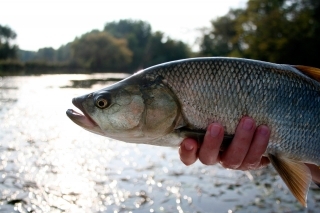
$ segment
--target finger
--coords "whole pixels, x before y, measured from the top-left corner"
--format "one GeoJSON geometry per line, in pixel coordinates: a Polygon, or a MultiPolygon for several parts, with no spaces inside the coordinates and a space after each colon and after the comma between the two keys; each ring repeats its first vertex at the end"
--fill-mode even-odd
{"type": "Polygon", "coordinates": [[[197,142],[194,140],[189,138],[185,138],[187,139],[184,139],[180,146],[179,151],[181,161],[187,166],[192,164],[198,159],[197,154],[197,142]]]}
{"type": "Polygon", "coordinates": [[[254,135],[251,145],[241,165],[238,169],[245,170],[250,170],[259,168],[261,165],[262,156],[265,152],[266,151],[270,135],[270,131],[268,127],[263,125],[257,128],[254,135]]]}
{"type": "Polygon", "coordinates": [[[254,120],[248,117],[243,117],[245,118],[242,118],[236,129],[235,135],[231,143],[227,149],[227,150],[222,153],[221,156],[221,160],[220,162],[224,168],[236,169],[240,167],[242,163],[245,158],[251,144],[251,142],[253,138],[255,130],[255,124],[254,120]]]}
{"type": "Polygon", "coordinates": [[[223,140],[224,132],[223,127],[219,124],[215,123],[210,125],[209,126],[206,132],[203,143],[200,148],[199,153],[199,159],[203,164],[208,165],[212,165],[218,162],[219,162],[219,153],[221,144],[223,140]]]}

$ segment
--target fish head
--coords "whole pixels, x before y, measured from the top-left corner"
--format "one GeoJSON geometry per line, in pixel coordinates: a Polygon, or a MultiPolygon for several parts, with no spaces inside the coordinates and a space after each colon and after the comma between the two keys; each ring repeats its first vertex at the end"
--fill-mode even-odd
{"type": "Polygon", "coordinates": [[[170,144],[157,144],[157,141],[163,141],[158,139],[164,137],[172,132],[178,124],[181,117],[179,102],[173,93],[166,86],[159,82],[147,83],[142,82],[140,78],[133,76],[108,87],[89,94],[74,98],[72,102],[77,108],[81,110],[83,114],[77,112],[73,110],[68,110],[67,115],[71,120],[88,131],[111,138],[127,142],[170,146],[170,144]]]}

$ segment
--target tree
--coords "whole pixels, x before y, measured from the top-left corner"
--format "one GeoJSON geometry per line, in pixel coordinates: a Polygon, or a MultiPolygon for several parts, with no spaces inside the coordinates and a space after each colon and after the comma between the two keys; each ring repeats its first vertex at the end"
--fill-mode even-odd
{"type": "Polygon", "coordinates": [[[60,46],[56,51],[56,60],[59,62],[67,62],[71,60],[71,48],[72,42],[70,42],[65,45],[60,46]]]}
{"type": "Polygon", "coordinates": [[[47,48],[42,48],[38,50],[35,56],[34,60],[38,61],[55,62],[56,60],[56,55],[55,57],[56,51],[56,50],[51,47],[45,47],[47,48]]]}
{"type": "Polygon", "coordinates": [[[16,45],[11,44],[11,41],[15,39],[17,35],[16,34],[10,27],[0,25],[0,60],[11,59],[15,59],[17,56],[17,51],[18,49],[16,45]]]}
{"type": "Polygon", "coordinates": [[[210,33],[204,33],[201,39],[200,46],[200,54],[204,55],[219,54],[229,56],[236,56],[263,60],[278,63],[301,64],[320,67],[320,62],[318,54],[320,46],[320,1],[316,0],[249,0],[245,9],[230,11],[228,14],[213,21],[210,33]]]}
{"type": "Polygon", "coordinates": [[[199,54],[202,56],[219,56],[238,55],[240,50],[238,41],[236,27],[238,15],[243,11],[240,9],[235,10],[231,10],[224,16],[220,17],[215,20],[211,22],[211,29],[202,29],[202,33],[203,35],[200,39],[200,49],[199,54]]]}
{"type": "Polygon", "coordinates": [[[71,46],[73,54],[73,60],[80,65],[90,69],[98,71],[105,70],[118,70],[122,71],[127,68],[128,65],[131,61],[132,56],[132,52],[128,49],[126,40],[120,39],[115,38],[106,32],[93,31],[82,36],[74,41],[71,46]]]}
{"type": "Polygon", "coordinates": [[[71,46],[72,42],[70,42],[65,45],[60,46],[57,50],[56,50],[51,47],[41,48],[37,51],[32,51],[20,50],[19,48],[18,55],[20,60],[24,62],[29,61],[33,61],[52,62],[61,62],[65,63],[70,61],[71,59],[71,46]]]}
{"type": "Polygon", "coordinates": [[[34,60],[34,59],[36,56],[37,52],[33,51],[28,51],[19,49],[18,52],[18,57],[20,61],[24,62],[34,60]]]}
{"type": "Polygon", "coordinates": [[[290,63],[320,66],[318,54],[320,46],[319,37],[316,33],[319,29],[320,20],[315,18],[319,15],[319,1],[309,0],[263,0],[259,1],[249,1],[245,13],[241,14],[240,18],[242,26],[239,31],[239,33],[243,39],[242,42],[246,44],[248,48],[244,49],[244,54],[250,57],[281,63],[290,63]]]}
{"type": "Polygon", "coordinates": [[[149,23],[140,20],[136,21],[134,20],[127,19],[108,23],[105,26],[104,31],[109,33],[115,37],[121,39],[127,39],[128,47],[133,53],[132,57],[132,61],[130,65],[131,69],[135,71],[144,67],[147,47],[152,34],[151,31],[151,27],[149,23]]]}
{"type": "Polygon", "coordinates": [[[165,36],[163,32],[157,31],[152,36],[149,42],[149,43],[146,56],[146,61],[145,65],[148,66],[155,65],[161,63],[170,61],[175,60],[187,58],[190,56],[190,50],[188,46],[184,43],[183,42],[174,40],[169,37],[165,36]]]}
{"type": "Polygon", "coordinates": [[[121,20],[117,22],[106,23],[104,30],[117,38],[122,38],[127,40],[129,49],[133,52],[132,62],[129,67],[134,71],[156,64],[178,59],[186,58],[190,56],[190,50],[188,46],[184,43],[180,41],[176,41],[166,36],[162,32],[158,31],[154,33],[151,32],[151,27],[149,23],[143,21],[125,20],[121,20]]]}

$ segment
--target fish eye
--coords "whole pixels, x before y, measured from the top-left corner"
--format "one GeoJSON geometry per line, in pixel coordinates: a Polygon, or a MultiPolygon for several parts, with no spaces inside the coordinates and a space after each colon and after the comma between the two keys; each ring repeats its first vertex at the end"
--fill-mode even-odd
{"type": "Polygon", "coordinates": [[[109,92],[101,91],[103,92],[96,93],[98,94],[93,94],[93,98],[94,104],[95,106],[101,109],[104,109],[110,106],[111,104],[111,96],[109,92]]]}
{"type": "Polygon", "coordinates": [[[107,100],[103,98],[100,98],[96,100],[96,106],[101,109],[103,109],[107,107],[108,105],[108,101],[107,100]]]}

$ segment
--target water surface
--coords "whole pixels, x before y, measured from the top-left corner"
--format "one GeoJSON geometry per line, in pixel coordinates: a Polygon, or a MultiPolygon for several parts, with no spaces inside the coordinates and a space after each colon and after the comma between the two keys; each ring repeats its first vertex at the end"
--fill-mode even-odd
{"type": "Polygon", "coordinates": [[[73,124],[65,114],[66,109],[72,108],[71,99],[76,96],[84,94],[102,87],[126,76],[124,75],[96,74],[94,75],[53,75],[6,77],[0,78],[0,190],[0,212],[113,212],[219,212],[231,213],[238,212],[319,212],[320,190],[313,185],[309,193],[308,204],[309,209],[304,209],[289,192],[285,185],[271,167],[253,172],[246,172],[227,170],[218,166],[204,166],[199,163],[186,167],[180,162],[177,149],[124,143],[92,134],[73,124]]]}

